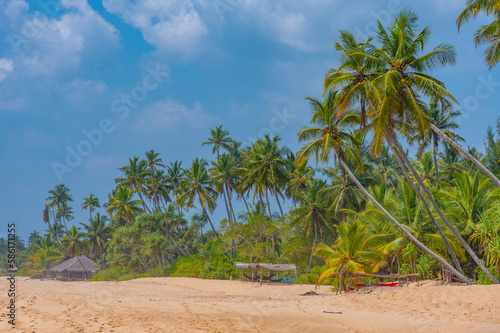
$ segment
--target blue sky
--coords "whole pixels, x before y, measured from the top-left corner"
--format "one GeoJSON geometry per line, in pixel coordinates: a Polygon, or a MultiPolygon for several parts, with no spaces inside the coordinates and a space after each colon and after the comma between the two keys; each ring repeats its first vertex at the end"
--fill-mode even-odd
{"type": "MultiPolygon", "coordinates": [[[[400,8],[413,8],[420,17],[422,27],[431,24],[433,34],[430,44],[452,43],[457,49],[457,65],[432,73],[444,82],[457,99],[464,114],[459,132],[468,144],[484,150],[483,139],[487,126],[495,123],[498,116],[500,77],[497,68],[489,72],[483,62],[482,50],[474,47],[472,37],[474,30],[487,20],[481,18],[468,24],[458,34],[454,21],[465,5],[465,0],[385,1],[355,0],[266,1],[252,0],[44,0],[37,1],[5,0],[0,3],[0,144],[2,186],[0,197],[4,230],[0,230],[0,237],[6,237],[6,223],[16,221],[19,233],[25,240],[31,230],[43,230],[42,211],[48,191],[61,181],[69,187],[74,198],[75,223],[85,222],[88,214],[80,209],[81,200],[91,192],[97,195],[103,204],[112,189],[120,167],[133,155],[141,156],[150,148],[161,153],[164,161],[183,160],[186,167],[194,157],[213,158],[209,148],[200,146],[212,128],[222,123],[233,138],[246,143],[269,131],[280,136],[291,149],[297,150],[296,131],[308,121],[308,107],[304,97],[321,95],[323,75],[328,69],[338,65],[338,56],[333,47],[341,29],[353,31],[359,38],[371,34],[377,19],[387,24],[394,11],[400,8]],[[67,159],[70,151],[79,151],[83,157],[67,159]],[[91,144],[84,133],[95,135],[91,144]]],[[[214,213],[215,221],[225,215],[223,206],[214,213]]]]}

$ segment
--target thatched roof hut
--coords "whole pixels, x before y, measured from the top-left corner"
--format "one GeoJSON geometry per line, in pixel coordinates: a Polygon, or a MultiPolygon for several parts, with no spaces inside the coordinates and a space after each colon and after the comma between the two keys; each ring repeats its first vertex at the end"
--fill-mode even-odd
{"type": "Polygon", "coordinates": [[[90,259],[84,255],[80,256],[76,256],[66,260],[55,266],[49,269],[49,277],[55,278],[63,280],[87,280],[91,278],[98,270],[96,264],[90,259]]]}

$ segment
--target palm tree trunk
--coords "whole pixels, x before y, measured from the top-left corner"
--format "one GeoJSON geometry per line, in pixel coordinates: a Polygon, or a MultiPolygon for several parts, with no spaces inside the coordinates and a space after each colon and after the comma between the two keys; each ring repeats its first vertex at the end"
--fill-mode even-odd
{"type": "Polygon", "coordinates": [[[283,216],[283,211],[280,203],[279,200],[278,194],[276,190],[274,190],[274,194],[276,198],[276,200],[278,204],[280,212],[280,216],[283,216]]]}
{"type": "Polygon", "coordinates": [[[268,195],[268,190],[267,185],[265,191],[267,206],[268,204],[269,219],[271,219],[272,214],[268,195]]]}
{"type": "Polygon", "coordinates": [[[230,192],[229,190],[230,186],[229,184],[225,183],[226,190],[227,196],[229,207],[233,217],[233,221],[237,221],[234,211],[231,199],[230,192]]]}
{"type": "Polygon", "coordinates": [[[244,194],[241,196],[243,200],[246,207],[247,213],[249,210],[249,209],[248,205],[244,196],[244,194]]]}
{"type": "Polygon", "coordinates": [[[229,220],[232,224],[232,218],[230,213],[227,199],[226,194],[224,187],[223,185],[222,190],[223,196],[225,203],[226,210],[228,217],[229,220]]]}
{"type": "Polygon", "coordinates": [[[201,223],[200,225],[201,241],[202,250],[203,258],[205,257],[205,253],[203,239],[203,228],[201,223]]]}
{"type": "Polygon", "coordinates": [[[309,261],[308,266],[306,273],[307,274],[309,273],[312,261],[314,250],[316,244],[317,238],[317,217],[315,217],[314,226],[315,234],[313,243],[312,247],[309,261]]]}
{"type": "Polygon", "coordinates": [[[439,182],[439,173],[437,161],[437,152],[438,144],[437,137],[435,133],[433,133],[433,157],[435,170],[436,182],[436,186],[438,186],[439,182]]]}
{"type": "Polygon", "coordinates": [[[418,182],[428,198],[436,210],[441,219],[469,254],[472,258],[493,283],[498,284],[499,282],[497,278],[492,274],[479,258],[470,246],[462,237],[456,229],[448,220],[444,215],[442,211],[435,201],[433,196],[416,171],[406,155],[399,144],[396,140],[393,133],[387,130],[387,134],[390,140],[403,159],[413,175],[418,182]]]}
{"type": "Polygon", "coordinates": [[[415,192],[416,192],[420,199],[428,215],[437,229],[440,235],[444,242],[457,270],[463,273],[458,259],[441,227],[437,222],[434,217],[426,201],[421,192],[415,185],[408,174],[406,168],[403,164],[399,155],[390,139],[387,140],[388,145],[395,157],[407,181],[415,192]]]}
{"type": "Polygon", "coordinates": [[[147,206],[144,200],[140,191],[139,192],[137,186],[135,186],[136,193],[137,193],[141,200],[143,205],[143,207],[147,212],[151,213],[151,212],[147,206]]]}
{"type": "Polygon", "coordinates": [[[259,198],[261,209],[261,213],[262,217],[265,217],[266,211],[265,213],[265,208],[262,196],[262,194],[259,190],[259,198]]]}
{"type": "Polygon", "coordinates": [[[206,216],[208,221],[209,221],[211,227],[220,243],[223,244],[222,240],[220,238],[218,233],[214,227],[214,226],[207,212],[206,211],[206,210],[203,206],[203,210],[206,216]]]}
{"type": "Polygon", "coordinates": [[[446,261],[437,254],[435,253],[422,243],[396,220],[381,204],[372,197],[369,193],[361,184],[348,167],[342,159],[340,159],[336,151],[337,159],[341,165],[343,169],[347,172],[350,177],[357,186],[370,201],[382,212],[388,217],[390,221],[396,225],[412,242],[421,249],[446,267],[451,271],[458,277],[463,281],[470,285],[473,283],[462,273],[461,273],[446,261]]]}
{"type": "Polygon", "coordinates": [[[435,124],[430,123],[429,126],[432,130],[450,145],[459,152],[466,157],[482,171],[500,188],[500,180],[490,171],[482,164],[464,149],[458,144],[450,138],[444,134],[441,130],[434,125],[435,124]]]}

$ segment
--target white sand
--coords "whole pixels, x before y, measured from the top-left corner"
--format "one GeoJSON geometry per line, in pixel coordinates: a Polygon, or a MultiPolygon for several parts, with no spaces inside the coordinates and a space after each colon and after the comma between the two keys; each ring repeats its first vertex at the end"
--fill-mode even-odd
{"type": "Polygon", "coordinates": [[[326,287],[318,287],[319,296],[299,296],[303,293],[314,290],[314,286],[302,285],[260,285],[247,282],[170,278],[144,279],[122,282],[65,282],[32,280],[22,277],[17,277],[17,324],[14,329],[7,322],[6,312],[7,298],[7,278],[0,279],[0,332],[254,332],[480,332],[500,332],[500,286],[435,286],[431,281],[418,286],[387,288],[377,288],[370,292],[353,292],[337,296],[326,287]],[[322,311],[342,311],[342,314],[330,314],[322,311]]]}

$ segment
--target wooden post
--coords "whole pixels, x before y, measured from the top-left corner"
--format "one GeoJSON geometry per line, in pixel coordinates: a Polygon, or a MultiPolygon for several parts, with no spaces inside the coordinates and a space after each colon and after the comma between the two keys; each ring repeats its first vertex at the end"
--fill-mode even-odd
{"type": "Polygon", "coordinates": [[[252,285],[254,281],[254,277],[255,271],[256,270],[252,269],[252,285]]]}
{"type": "Polygon", "coordinates": [[[242,269],[240,269],[241,273],[241,281],[243,284],[243,277],[244,275],[243,274],[244,270],[242,269]]]}
{"type": "Polygon", "coordinates": [[[264,270],[260,269],[260,285],[262,285],[263,279],[263,271],[264,270]]]}

